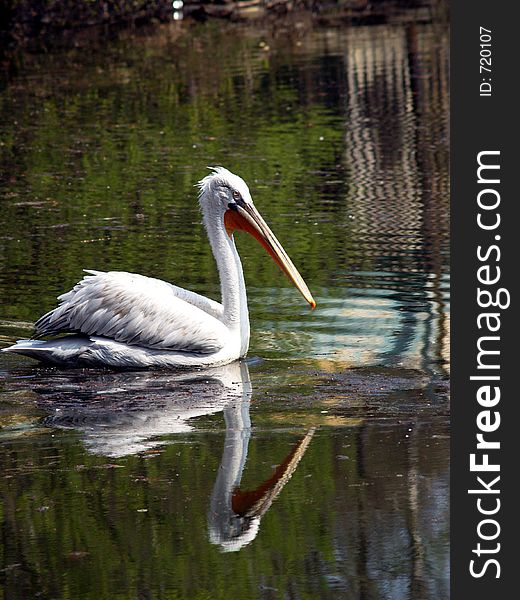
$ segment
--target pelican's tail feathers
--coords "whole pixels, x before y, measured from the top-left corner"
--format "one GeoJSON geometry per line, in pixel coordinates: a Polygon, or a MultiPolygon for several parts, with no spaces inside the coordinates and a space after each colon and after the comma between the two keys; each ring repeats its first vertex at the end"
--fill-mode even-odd
{"type": "Polygon", "coordinates": [[[44,340],[26,339],[18,340],[14,345],[1,349],[2,352],[7,352],[19,354],[51,364],[63,366],[71,366],[75,365],[88,347],[92,345],[91,341],[88,337],[76,336],[68,336],[52,340],[44,340]]]}

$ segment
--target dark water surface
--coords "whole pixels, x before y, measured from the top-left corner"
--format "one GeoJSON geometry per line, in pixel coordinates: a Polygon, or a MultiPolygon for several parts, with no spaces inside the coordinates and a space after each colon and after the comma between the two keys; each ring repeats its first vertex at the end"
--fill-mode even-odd
{"type": "Polygon", "coordinates": [[[73,286],[85,268],[132,271],[161,278],[218,299],[219,281],[199,215],[194,185],[209,165],[222,164],[248,181],[255,202],[297,265],[319,304],[313,313],[253,239],[238,239],[248,289],[253,336],[247,363],[197,374],[53,370],[13,355],[0,357],[1,598],[130,599],[295,598],[432,599],[449,597],[449,475],[448,36],[446,23],[428,13],[415,20],[411,14],[386,24],[319,27],[304,19],[262,27],[215,23],[164,27],[92,48],[26,57],[19,74],[0,89],[0,344],[31,335],[30,323],[55,305],[55,297],[73,286]]]}

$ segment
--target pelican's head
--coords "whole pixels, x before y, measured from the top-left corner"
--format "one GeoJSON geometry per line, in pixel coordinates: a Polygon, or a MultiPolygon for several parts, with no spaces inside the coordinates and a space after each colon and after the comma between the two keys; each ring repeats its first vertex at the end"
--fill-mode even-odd
{"type": "Polygon", "coordinates": [[[204,178],[199,182],[200,194],[199,198],[202,210],[206,218],[217,220],[225,229],[231,239],[235,230],[245,231],[258,240],[293,283],[313,309],[317,306],[306,284],[280,243],[270,229],[254,205],[248,186],[242,178],[221,167],[212,168],[212,173],[204,178]]]}

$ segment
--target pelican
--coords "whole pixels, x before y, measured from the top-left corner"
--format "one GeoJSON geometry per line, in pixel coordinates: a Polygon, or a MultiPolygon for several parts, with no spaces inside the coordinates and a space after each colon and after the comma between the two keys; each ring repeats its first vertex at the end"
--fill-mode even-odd
{"type": "Polygon", "coordinates": [[[105,366],[117,368],[203,368],[227,364],[245,356],[248,350],[250,335],[246,290],[241,262],[234,242],[234,231],[244,230],[258,240],[313,308],[316,304],[307,286],[285,251],[256,208],[247,185],[243,179],[222,167],[217,167],[199,182],[199,201],[204,223],[219,273],[221,285],[221,303],[163,281],[127,272],[84,270],[87,274],[72,290],[58,297],[59,305],[39,319],[35,325],[35,337],[52,336],[63,333],[75,334],[48,340],[35,339],[22,340],[2,350],[17,353],[61,366],[105,366]]]}

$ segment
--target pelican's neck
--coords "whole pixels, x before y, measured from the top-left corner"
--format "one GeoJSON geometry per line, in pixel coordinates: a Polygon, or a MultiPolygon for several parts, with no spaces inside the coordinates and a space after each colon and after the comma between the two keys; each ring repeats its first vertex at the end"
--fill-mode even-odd
{"type": "Polygon", "coordinates": [[[241,333],[242,345],[241,357],[246,354],[249,338],[249,320],[245,284],[241,262],[233,238],[228,235],[224,225],[223,218],[215,218],[210,215],[204,214],[204,222],[214,257],[216,261],[220,279],[224,323],[231,329],[239,329],[241,333]]]}

